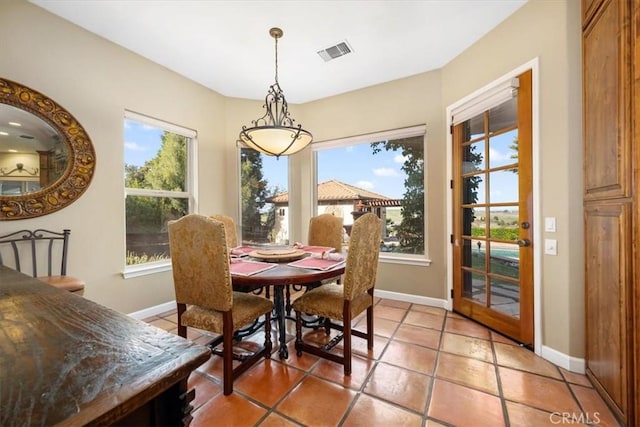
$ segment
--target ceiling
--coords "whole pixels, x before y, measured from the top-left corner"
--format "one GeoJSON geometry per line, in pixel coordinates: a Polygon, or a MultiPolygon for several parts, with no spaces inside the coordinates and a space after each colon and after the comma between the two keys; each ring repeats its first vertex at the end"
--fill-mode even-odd
{"type": "MultiPolygon", "coordinates": [[[[51,150],[56,143],[59,143],[60,139],[57,132],[47,123],[38,117],[26,111],[7,104],[0,103],[0,155],[4,153],[32,153],[37,160],[35,152],[39,150],[46,151],[51,150]]],[[[2,166],[7,166],[6,161],[2,166]]]]}
{"type": "Polygon", "coordinates": [[[275,79],[275,42],[268,32],[271,27],[281,27],[285,36],[278,41],[278,81],[289,103],[303,103],[440,68],[525,4],[527,0],[435,0],[339,1],[175,0],[171,1],[101,0],[29,0],[34,4],[209,88],[225,96],[261,100],[275,79]],[[345,41],[353,52],[326,62],[316,52],[345,41]]]}

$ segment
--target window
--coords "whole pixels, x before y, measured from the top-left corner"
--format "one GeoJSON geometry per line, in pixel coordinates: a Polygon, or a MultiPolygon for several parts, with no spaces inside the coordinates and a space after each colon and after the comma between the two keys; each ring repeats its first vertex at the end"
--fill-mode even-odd
{"type": "Polygon", "coordinates": [[[278,244],[288,244],[289,240],[288,207],[288,165],[286,157],[278,159],[260,153],[252,149],[243,147],[240,151],[241,171],[241,223],[242,243],[246,245],[271,243],[278,244]]]}
{"type": "Polygon", "coordinates": [[[40,181],[31,181],[27,180],[19,181],[8,180],[4,181],[0,180],[0,195],[18,195],[30,193],[40,190],[40,181]]]}
{"type": "Polygon", "coordinates": [[[167,222],[181,217],[194,211],[194,165],[195,141],[196,135],[194,131],[130,112],[125,112],[124,128],[125,160],[125,189],[126,251],[125,270],[129,272],[145,271],[164,266],[159,270],[168,269],[170,257],[168,238],[167,222]]]}
{"type": "Polygon", "coordinates": [[[415,127],[315,144],[317,193],[316,200],[317,214],[329,212],[342,217],[348,235],[354,220],[359,213],[368,211],[376,213],[383,221],[384,227],[380,250],[391,257],[425,256],[424,151],[425,126],[415,127]]]}

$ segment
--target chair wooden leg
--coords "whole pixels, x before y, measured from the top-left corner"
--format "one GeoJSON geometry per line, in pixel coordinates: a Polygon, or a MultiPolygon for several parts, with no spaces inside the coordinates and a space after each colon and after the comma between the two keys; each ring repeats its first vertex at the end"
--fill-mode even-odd
{"type": "Polygon", "coordinates": [[[373,305],[367,308],[366,317],[367,315],[367,347],[370,351],[373,347],[374,343],[374,320],[373,305]]]}
{"type": "Polygon", "coordinates": [[[224,395],[230,395],[233,391],[233,328],[232,311],[230,310],[223,313],[223,391],[224,395]]]}
{"type": "Polygon", "coordinates": [[[351,355],[352,351],[351,346],[352,337],[351,330],[352,324],[351,313],[351,308],[350,301],[345,300],[343,308],[343,352],[344,376],[350,376],[352,368],[351,361],[351,355]]]}
{"type": "Polygon", "coordinates": [[[182,325],[182,323],[181,319],[183,314],[186,310],[186,304],[177,303],[177,311],[178,331],[178,335],[181,337],[186,338],[187,334],[187,327],[182,325]]]}

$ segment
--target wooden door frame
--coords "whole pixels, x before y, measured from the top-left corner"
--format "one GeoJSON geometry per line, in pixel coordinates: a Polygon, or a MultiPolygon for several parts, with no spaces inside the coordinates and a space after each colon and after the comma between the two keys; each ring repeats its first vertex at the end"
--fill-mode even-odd
{"type": "MultiPolygon", "coordinates": [[[[508,80],[517,76],[528,70],[532,70],[532,168],[533,222],[535,226],[533,232],[533,282],[534,350],[537,355],[542,355],[542,338],[541,283],[543,247],[542,232],[542,218],[540,202],[540,182],[541,178],[540,167],[539,112],[539,57],[532,60],[522,65],[472,93],[453,103],[446,108],[446,129],[450,129],[452,125],[451,118],[451,113],[454,108],[508,80]]],[[[449,237],[453,235],[453,198],[452,189],[448,186],[446,205],[447,230],[445,238],[447,243],[446,247],[447,259],[447,289],[445,305],[446,310],[452,310],[453,304],[452,298],[453,290],[453,252],[449,237]]],[[[447,162],[447,184],[453,181],[453,159],[452,146],[453,136],[451,132],[447,132],[447,162]]]]}

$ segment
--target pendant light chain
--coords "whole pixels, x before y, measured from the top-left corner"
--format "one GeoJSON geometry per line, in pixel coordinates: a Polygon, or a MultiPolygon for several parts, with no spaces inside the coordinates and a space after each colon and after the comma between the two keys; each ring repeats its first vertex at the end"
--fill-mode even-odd
{"type": "Polygon", "coordinates": [[[278,84],[278,38],[280,38],[276,36],[275,38],[274,36],[275,42],[275,83],[278,84]]]}

